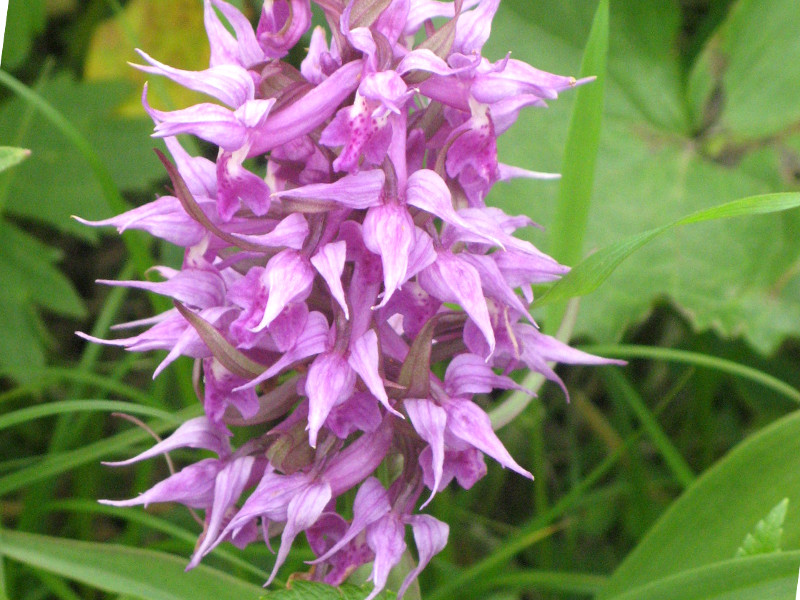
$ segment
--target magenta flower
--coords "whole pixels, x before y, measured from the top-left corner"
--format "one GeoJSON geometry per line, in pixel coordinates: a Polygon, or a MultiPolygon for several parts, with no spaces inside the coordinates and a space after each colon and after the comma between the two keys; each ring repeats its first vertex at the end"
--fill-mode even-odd
{"type": "Polygon", "coordinates": [[[133,351],[168,350],[156,374],[181,354],[195,359],[205,416],[183,424],[172,436],[119,466],[181,448],[207,449],[217,454],[180,470],[132,500],[103,501],[122,506],[174,501],[205,511],[205,530],[188,566],[192,567],[224,540],[240,545],[280,536],[271,582],[298,535],[305,533],[315,554],[313,578],[337,585],[363,564],[371,563],[372,598],[380,593],[405,550],[409,527],[414,538],[419,564],[405,576],[398,598],[447,541],[448,525],[420,512],[453,480],[468,489],[486,474],[485,455],[525,477],[533,476],[507,452],[474,395],[520,388],[509,375],[516,370],[531,369],[562,385],[550,362],[601,364],[612,362],[577,351],[538,331],[529,314],[533,284],[555,281],[568,269],[512,233],[533,223],[484,204],[494,183],[516,177],[550,177],[497,162],[497,138],[512,125],[522,107],[540,106],[581,81],[545,73],[507,57],[493,63],[480,55],[500,0],[397,0],[390,2],[315,0],[334,31],[314,30],[299,70],[283,60],[311,26],[310,0],[266,0],[255,29],[237,9],[222,0],[205,0],[205,23],[212,50],[209,69],[193,72],[172,68],[142,52],[143,70],[208,95],[212,101],[169,112],[144,104],[175,162],[164,159],[175,193],[111,219],[87,224],[141,229],[186,249],[181,269],[156,268],[159,282],[102,282],[152,291],[174,300],[175,309],[122,327],[147,327],[139,335],[100,341],[133,351]],[[188,155],[174,136],[190,134],[219,147],[215,161],[188,155]],[[352,520],[336,514],[336,498],[356,489],[352,520]],[[378,481],[374,472],[385,459],[404,466],[391,481],[378,481]],[[231,445],[232,430],[246,425],[257,434],[237,447],[231,445]],[[436,32],[431,18],[447,19],[436,32]],[[422,29],[429,39],[415,46],[422,29]]]}

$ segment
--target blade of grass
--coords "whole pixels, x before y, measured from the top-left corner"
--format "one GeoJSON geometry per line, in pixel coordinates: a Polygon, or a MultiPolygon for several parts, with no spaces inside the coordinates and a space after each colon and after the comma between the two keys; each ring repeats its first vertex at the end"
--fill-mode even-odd
{"type": "Polygon", "coordinates": [[[0,416],[0,430],[40,418],[66,413],[73,414],[79,412],[121,412],[158,418],[178,425],[182,422],[177,420],[174,414],[147,406],[143,406],[129,402],[87,399],[85,400],[66,400],[28,407],[9,413],[0,416]]]}
{"type": "Polygon", "coordinates": [[[646,358],[663,361],[680,363],[707,368],[750,380],[771,389],[796,403],[800,403],[800,391],[775,377],[757,369],[729,360],[705,354],[684,350],[636,345],[588,345],[579,347],[583,351],[604,356],[624,358],[646,358]]]}
{"type": "MultiPolygon", "coordinates": [[[[551,236],[551,255],[557,260],[570,266],[581,258],[593,186],[595,166],[601,129],[604,100],[605,77],[608,49],[608,25],[609,19],[608,0],[601,0],[597,7],[580,68],[580,78],[594,76],[596,80],[579,88],[571,115],[562,166],[562,174],[554,220],[550,228],[551,236]]],[[[560,318],[550,322],[550,329],[554,331],[560,318]]]]}
{"type": "Polygon", "coordinates": [[[592,596],[605,584],[607,577],[600,575],[584,573],[534,570],[527,570],[501,575],[491,579],[486,585],[478,583],[478,588],[485,590],[502,588],[508,590],[532,592],[539,591],[547,591],[565,594],[575,594],[592,596]]]}
{"type": "MultiPolygon", "coordinates": [[[[140,429],[133,429],[87,445],[72,451],[45,455],[42,460],[31,466],[6,475],[0,478],[0,496],[20,489],[26,486],[64,473],[81,465],[100,460],[138,444],[151,439],[148,433],[140,429]]],[[[175,421],[183,421],[200,415],[202,411],[201,406],[197,405],[175,413],[174,419],[167,422],[147,423],[155,433],[160,434],[175,427],[175,421]]]]}
{"type": "Polygon", "coordinates": [[[76,382],[86,384],[96,388],[143,404],[152,406],[153,400],[147,395],[133,388],[105,376],[86,373],[67,368],[55,367],[49,367],[33,371],[32,375],[38,383],[24,386],[21,391],[13,390],[0,394],[0,404],[8,400],[19,397],[23,391],[27,393],[40,390],[54,383],[65,382],[76,382]]]}

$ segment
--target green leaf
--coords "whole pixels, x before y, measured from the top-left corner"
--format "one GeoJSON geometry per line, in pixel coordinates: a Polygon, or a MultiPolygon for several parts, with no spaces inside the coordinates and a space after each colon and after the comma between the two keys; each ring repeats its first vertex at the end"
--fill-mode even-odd
{"type": "Polygon", "coordinates": [[[169,554],[113,544],[84,542],[19,532],[3,531],[0,535],[0,554],[30,566],[46,570],[108,592],[149,600],[233,600],[256,599],[264,595],[260,586],[237,579],[221,571],[202,565],[185,573],[186,560],[169,554]]]}
{"type": "Polygon", "coordinates": [[[730,150],[746,141],[759,140],[782,133],[800,122],[800,90],[797,85],[786,84],[800,80],[800,47],[797,43],[796,33],[800,28],[800,11],[795,0],[740,0],[734,6],[726,20],[706,45],[690,76],[690,99],[696,127],[710,128],[719,151],[730,150]]]}
{"type": "Polygon", "coordinates": [[[20,163],[30,155],[30,150],[21,148],[4,146],[0,146],[0,172],[4,171],[20,163]]]}
{"type": "MultiPolygon", "coordinates": [[[[614,600],[756,600],[792,598],[795,592],[797,583],[797,566],[800,562],[800,551],[774,556],[761,556],[730,560],[703,567],[682,572],[676,575],[644,585],[641,587],[613,597],[614,600]]],[[[707,543],[713,543],[709,537],[707,543]]]]}
{"type": "MultiPolygon", "coordinates": [[[[572,265],[581,258],[591,199],[603,115],[608,41],[609,15],[608,0],[601,0],[596,10],[580,69],[580,77],[596,76],[594,81],[579,88],[570,118],[562,175],[552,228],[552,256],[562,264],[572,265]]],[[[547,328],[554,331],[562,320],[566,307],[560,304],[552,309],[547,328]]]]}
{"type": "Polygon", "coordinates": [[[5,4],[7,9],[5,34],[2,46],[2,58],[1,62],[4,69],[13,70],[21,65],[30,52],[35,36],[44,29],[46,17],[45,0],[11,0],[5,4]]]}
{"type": "MultiPolygon", "coordinates": [[[[55,130],[51,122],[37,114],[20,143],[31,149],[32,157],[14,170],[6,207],[6,211],[21,217],[45,223],[59,230],[86,238],[95,237],[96,231],[71,220],[71,214],[94,220],[109,217],[111,209],[120,210],[118,206],[110,207],[106,197],[110,191],[103,189],[86,157],[77,152],[74,142],[55,130]]],[[[153,127],[149,120],[124,118],[116,110],[132,88],[123,82],[77,83],[63,74],[44,84],[40,92],[86,140],[89,146],[99,156],[117,190],[145,190],[164,175],[162,168],[152,151],[153,146],[162,144],[149,137],[153,127]]],[[[0,109],[0,139],[13,139],[28,102],[15,98],[0,109]]]]}
{"type": "MultiPolygon", "coordinates": [[[[731,153],[715,154],[709,148],[712,132],[694,128],[693,103],[686,92],[684,63],[678,50],[682,34],[680,3],[676,0],[657,2],[611,2],[605,113],[585,244],[589,252],[662,225],[687,214],[742,197],[797,189],[787,165],[800,164],[800,133],[790,127],[731,153]]],[[[653,241],[619,267],[605,286],[583,300],[574,334],[606,343],[618,340],[627,328],[648,316],[655,302],[672,301],[696,330],[714,329],[722,335],[740,335],[760,351],[768,354],[787,336],[800,336],[800,278],[793,276],[800,251],[800,213],[787,213],[681,229],[653,241]]],[[[497,59],[512,49],[515,57],[542,69],[563,74],[576,74],[596,3],[592,2],[563,3],[556,0],[503,0],[484,54],[497,59]]],[[[545,110],[531,109],[522,112],[516,125],[499,139],[501,161],[541,171],[559,171],[574,94],[567,90],[545,110]]],[[[558,189],[553,183],[537,181],[514,181],[496,186],[488,201],[511,213],[525,213],[547,228],[552,223],[558,189]]],[[[798,106],[795,65],[765,64],[773,52],[793,56],[797,50],[785,39],[789,32],[776,37],[776,44],[749,44],[750,64],[733,55],[728,68],[768,77],[798,106]]],[[[525,235],[539,247],[551,247],[550,233],[530,229],[525,235]]],[[[762,85],[746,89],[766,106],[776,98],[762,85]]],[[[773,15],[753,16],[752,29],[775,19],[773,15]]],[[[769,119],[767,108],[751,118],[769,119]]]]}
{"type": "Polygon", "coordinates": [[[800,193],[784,193],[749,197],[697,212],[655,229],[641,233],[615,243],[593,254],[574,268],[535,302],[539,305],[561,301],[577,296],[585,295],[597,289],[627,257],[657,237],[679,226],[713,220],[784,211],[800,206],[800,193]]]}
{"type": "Polygon", "coordinates": [[[59,252],[49,247],[10,224],[0,221],[0,281],[4,282],[0,288],[0,305],[4,308],[0,313],[0,370],[10,370],[22,377],[30,368],[43,366],[46,339],[40,330],[41,324],[37,316],[36,307],[69,317],[78,318],[85,315],[85,306],[71,283],[53,264],[59,257],[59,252]]]}
{"type": "MultiPolygon", "coordinates": [[[[321,583],[302,581],[294,581],[289,588],[268,593],[263,596],[264,600],[363,600],[372,590],[370,585],[362,587],[346,584],[338,587],[334,587],[321,583]]],[[[394,594],[383,592],[377,598],[384,600],[394,598],[394,594]]]]}
{"type": "MultiPolygon", "coordinates": [[[[796,445],[800,435],[800,413],[796,412],[763,429],[740,444],[701,477],[672,505],[616,570],[598,598],[604,600],[680,573],[727,561],[733,556],[747,534],[763,515],[764,506],[775,506],[785,498],[795,505],[800,501],[800,480],[795,475],[795,470],[787,467],[796,461],[796,445]]],[[[800,547],[800,520],[790,519],[784,525],[787,548],[794,551],[800,547]]],[[[748,561],[763,557],[737,559],[743,571],[747,569],[748,561]]],[[[798,559],[793,558],[792,575],[796,583],[798,559]]],[[[784,560],[783,554],[766,557],[766,562],[784,560]]],[[[791,597],[778,595],[764,595],[760,598],[791,597]]],[[[685,598],[681,593],[673,597],[685,598]]]]}
{"type": "Polygon", "coordinates": [[[741,557],[772,553],[780,551],[780,547],[784,524],[789,502],[788,498],[785,498],[770,511],[766,518],[757,523],[753,532],[747,534],[742,544],[737,550],[735,557],[741,557]]]}

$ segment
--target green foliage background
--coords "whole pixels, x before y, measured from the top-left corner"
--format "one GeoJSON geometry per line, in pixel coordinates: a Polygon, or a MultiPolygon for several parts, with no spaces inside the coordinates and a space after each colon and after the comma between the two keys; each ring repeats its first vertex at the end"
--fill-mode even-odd
{"type": "MultiPolygon", "coordinates": [[[[631,360],[625,369],[562,369],[573,401],[547,386],[500,435],[516,458],[537,476],[533,485],[495,467],[472,491],[448,489],[431,504],[432,513],[451,524],[451,543],[427,569],[413,598],[763,599],[792,597],[800,564],[800,392],[800,211],[794,209],[670,228],[625,259],[598,289],[580,300],[573,339],[593,351],[631,360]]],[[[266,547],[221,548],[191,575],[181,572],[200,529],[187,512],[172,506],[121,510],[96,504],[96,497],[132,497],[166,474],[160,462],[114,470],[99,465],[151,443],[146,433],[108,415],[114,411],[137,415],[162,435],[199,410],[190,381],[191,364],[181,362],[153,382],[149,377],[160,356],[136,356],[84,344],[71,333],[77,329],[108,337],[111,323],[150,316],[160,302],[138,291],[102,289],[93,279],[143,277],[148,265],[178,263],[175,249],[132,233],[119,237],[80,226],[70,215],[99,219],[154,198],[166,183],[138,97],[144,78],[126,65],[136,47],[181,68],[200,69],[207,59],[199,0],[10,0],[0,83],[0,155],[0,524],[0,599],[83,598],[257,598],[273,560],[266,547]]],[[[553,225],[566,202],[557,182],[518,181],[497,186],[489,201],[545,225],[529,235],[543,249],[561,248],[568,262],[701,210],[747,196],[800,191],[800,11],[795,0],[611,0],[608,22],[585,55],[591,24],[606,6],[593,0],[503,0],[484,54],[496,60],[508,52],[546,71],[576,75],[583,65],[605,65],[601,40],[609,42],[605,81],[581,102],[602,114],[594,172],[591,140],[598,124],[568,126],[578,92],[566,92],[546,110],[529,110],[501,140],[502,161],[540,171],[559,171],[582,150],[592,153],[570,177],[591,192],[568,210],[588,210],[587,230],[553,225]]],[[[267,596],[287,600],[364,597],[370,587],[335,590],[299,582],[267,596]]],[[[170,109],[197,101],[173,86],[152,82],[153,103],[170,109]]],[[[307,572],[310,551],[299,543],[282,574],[307,572]]],[[[535,310],[545,329],[555,331],[559,309],[535,310]]],[[[596,280],[602,252],[575,271],[596,280]]],[[[770,196],[776,211],[798,202],[794,196],[770,196]]],[[[256,2],[242,1],[236,5],[256,17],[256,2]]],[[[488,409],[504,398],[483,398],[488,409]]]]}

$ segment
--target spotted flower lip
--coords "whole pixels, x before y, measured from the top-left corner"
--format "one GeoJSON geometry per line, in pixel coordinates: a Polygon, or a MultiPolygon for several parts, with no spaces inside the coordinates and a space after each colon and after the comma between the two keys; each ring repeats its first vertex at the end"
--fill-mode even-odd
{"type": "Polygon", "coordinates": [[[268,584],[275,578],[297,537],[304,532],[316,557],[308,577],[336,585],[370,562],[371,600],[382,591],[407,548],[406,533],[410,528],[419,563],[402,578],[398,598],[447,542],[449,526],[422,512],[453,481],[468,489],[487,473],[485,456],[524,477],[534,476],[507,451],[492,429],[483,401],[496,390],[522,390],[511,375],[528,368],[565,387],[550,363],[619,364],[578,351],[540,332],[528,312],[535,285],[558,280],[568,269],[513,233],[534,223],[485,204],[493,185],[514,178],[558,177],[498,162],[497,138],[510,128],[523,108],[541,106],[587,81],[546,73],[507,56],[491,62],[481,54],[500,0],[314,0],[331,29],[314,28],[309,43],[301,42],[311,25],[311,0],[265,0],[255,29],[241,12],[225,0],[204,0],[204,18],[211,49],[208,69],[185,72],[140,51],[140,70],[206,94],[206,102],[170,111],[149,105],[146,85],[142,102],[174,160],[162,159],[173,184],[171,194],[107,220],[81,223],[144,231],[185,249],[181,268],[155,267],[148,281],[101,281],[164,295],[176,308],[117,328],[145,328],[137,334],[105,340],[79,333],[83,338],[135,351],[166,350],[155,376],[181,355],[196,360],[196,387],[204,412],[140,455],[110,464],[123,466],[180,448],[210,451],[214,456],[188,465],[131,500],[103,500],[118,507],[172,501],[205,511],[205,526],[189,568],[226,540],[239,546],[280,536],[268,584]],[[219,148],[212,158],[189,155],[177,139],[190,134],[219,148]],[[350,520],[337,513],[337,499],[353,490],[354,502],[350,520]],[[299,42],[309,48],[298,69],[284,59],[299,42]],[[383,461],[402,468],[383,481],[375,476],[383,461]],[[233,435],[246,425],[250,438],[233,435]]]}

